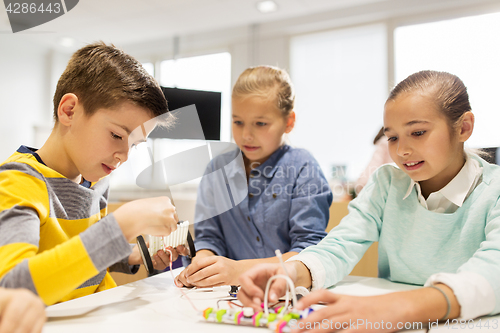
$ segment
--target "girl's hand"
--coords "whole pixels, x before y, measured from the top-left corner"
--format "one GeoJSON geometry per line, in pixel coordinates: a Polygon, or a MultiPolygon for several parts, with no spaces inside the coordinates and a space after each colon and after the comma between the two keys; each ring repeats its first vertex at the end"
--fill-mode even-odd
{"type": "MultiPolygon", "coordinates": [[[[255,266],[240,277],[239,282],[240,280],[241,287],[238,293],[238,299],[242,302],[244,306],[252,307],[255,311],[260,311],[262,302],[264,302],[264,293],[268,281],[272,276],[280,274],[287,275],[280,264],[273,264],[262,264],[255,266]]],[[[269,291],[269,297],[268,301],[272,303],[276,302],[279,298],[284,295],[287,289],[287,285],[285,279],[277,279],[273,281],[269,291]]],[[[297,276],[297,271],[293,262],[287,262],[285,265],[287,272],[292,281],[296,284],[297,276]]]]}
{"type": "Polygon", "coordinates": [[[17,332],[21,333],[28,332],[37,333],[42,331],[43,325],[46,320],[45,307],[41,300],[31,292],[25,289],[6,289],[0,288],[0,333],[6,333],[17,332]]]}
{"type": "Polygon", "coordinates": [[[187,282],[186,271],[187,268],[185,268],[182,272],[177,275],[174,280],[175,285],[180,288],[182,287],[186,287],[191,288],[195,286],[193,285],[192,285],[187,282]]]}
{"type": "Polygon", "coordinates": [[[179,274],[176,279],[176,285],[181,286],[181,284],[188,287],[196,286],[197,287],[211,287],[223,285],[239,285],[238,279],[242,272],[244,272],[244,266],[241,262],[218,256],[198,257],[198,254],[193,260],[192,264],[179,274]]]}
{"type": "MultiPolygon", "coordinates": [[[[297,305],[297,309],[301,310],[319,302],[327,303],[327,306],[311,313],[308,317],[293,324],[293,333],[304,332],[332,332],[341,331],[345,333],[360,332],[375,332],[379,333],[399,331],[405,329],[405,325],[413,325],[413,323],[408,323],[404,321],[405,314],[409,313],[410,307],[405,297],[401,297],[401,293],[395,293],[379,296],[363,297],[359,297],[335,294],[330,291],[325,289],[315,291],[301,299],[297,305]]],[[[417,328],[417,325],[411,328],[417,328]]]]}
{"type": "Polygon", "coordinates": [[[171,247],[167,247],[166,249],[170,250],[172,254],[173,258],[170,258],[170,253],[167,251],[161,250],[161,249],[157,251],[157,253],[152,256],[152,261],[154,269],[162,271],[169,267],[171,260],[172,262],[178,259],[178,254],[176,250],[171,247]]]}
{"type": "MultiPolygon", "coordinates": [[[[184,269],[175,279],[174,281],[177,287],[186,287],[190,288],[195,286],[193,285],[192,285],[187,282],[186,269],[184,269]]],[[[192,264],[196,261],[206,257],[215,256],[215,255],[212,251],[204,249],[203,249],[196,252],[196,256],[192,258],[191,263],[192,261],[192,264]]],[[[176,248],[182,256],[191,254],[189,253],[189,249],[183,246],[180,246],[176,248]],[[184,247],[184,249],[181,248],[184,247]]]]}
{"type": "Polygon", "coordinates": [[[175,249],[177,254],[183,256],[188,256],[190,255],[190,251],[189,248],[183,245],[180,245],[175,249]]]}

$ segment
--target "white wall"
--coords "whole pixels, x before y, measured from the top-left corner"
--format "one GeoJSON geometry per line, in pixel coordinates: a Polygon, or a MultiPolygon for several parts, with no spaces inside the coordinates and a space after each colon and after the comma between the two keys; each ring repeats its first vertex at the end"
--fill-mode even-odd
{"type": "Polygon", "coordinates": [[[398,81],[417,71],[428,69],[444,71],[457,75],[464,83],[467,89],[472,110],[475,116],[474,132],[465,145],[475,148],[496,147],[500,146],[500,136],[498,132],[498,125],[500,121],[500,107],[497,96],[500,89],[500,29],[500,12],[492,14],[483,15],[417,25],[407,26],[396,29],[395,34],[395,74],[398,81]]]}
{"type": "Polygon", "coordinates": [[[35,138],[34,125],[46,124],[50,113],[50,87],[48,78],[50,77],[50,54],[49,50],[26,40],[22,36],[11,34],[0,34],[0,90],[1,94],[0,103],[0,161],[6,160],[20,145],[34,145],[35,138]]]}
{"type": "Polygon", "coordinates": [[[293,145],[307,149],[315,156],[327,177],[330,177],[333,166],[347,166],[347,177],[356,180],[369,161],[373,150],[373,140],[383,123],[383,106],[388,93],[387,86],[387,62],[386,29],[385,25],[377,24],[301,36],[291,39],[291,74],[295,84],[297,96],[296,110],[297,116],[296,128],[290,133],[290,140],[293,145]]]}
{"type": "MultiPolygon", "coordinates": [[[[222,52],[230,52],[232,60],[231,80],[233,84],[241,73],[248,67],[263,64],[273,65],[289,69],[289,34],[282,31],[270,31],[264,27],[257,25],[256,26],[244,27],[214,31],[179,37],[179,52],[176,56],[180,58],[222,52]]],[[[174,58],[174,39],[169,37],[164,39],[129,45],[117,45],[142,62],[156,62],[174,58]]]]}

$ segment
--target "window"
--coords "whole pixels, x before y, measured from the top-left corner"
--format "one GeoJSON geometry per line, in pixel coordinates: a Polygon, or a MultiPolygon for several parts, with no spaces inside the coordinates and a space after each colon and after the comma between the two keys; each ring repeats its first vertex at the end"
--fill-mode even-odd
{"type": "Polygon", "coordinates": [[[468,89],[472,110],[476,117],[476,121],[473,135],[467,142],[470,147],[487,147],[500,146],[500,135],[498,135],[498,127],[500,123],[500,107],[497,101],[497,97],[500,91],[500,13],[483,15],[430,23],[400,27],[395,30],[394,40],[395,46],[395,73],[397,83],[414,72],[427,69],[449,72],[456,75],[462,79],[468,89]]]}
{"type": "Polygon", "coordinates": [[[380,24],[307,35],[296,37],[291,40],[291,76],[296,89],[296,101],[297,123],[290,135],[291,145],[308,149],[319,162],[327,178],[332,177],[332,168],[341,166],[346,167],[347,177],[354,180],[359,176],[369,161],[374,149],[372,142],[383,123],[383,107],[387,94],[387,74],[386,29],[384,25],[380,24]]]}
{"type": "Polygon", "coordinates": [[[155,77],[154,70],[154,64],[152,63],[143,63],[142,65],[145,70],[153,77],[155,77]]]}

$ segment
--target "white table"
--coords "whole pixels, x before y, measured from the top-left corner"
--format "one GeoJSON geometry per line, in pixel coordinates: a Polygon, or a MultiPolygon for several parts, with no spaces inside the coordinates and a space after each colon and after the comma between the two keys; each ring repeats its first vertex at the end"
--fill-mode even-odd
{"type": "MultiPolygon", "coordinates": [[[[344,280],[337,284],[331,291],[341,294],[357,296],[362,296],[379,295],[394,291],[400,291],[411,290],[419,288],[418,286],[394,283],[384,279],[347,276],[344,280]]],[[[446,332],[450,333],[461,332],[473,333],[500,332],[500,315],[492,317],[484,317],[469,321],[467,324],[458,322],[458,321],[438,324],[434,322],[431,324],[431,328],[427,333],[442,333],[446,332]]],[[[406,332],[422,332],[418,330],[416,331],[403,331],[406,332]]],[[[426,328],[423,332],[427,332],[426,328]]]]}
{"type": "MultiPolygon", "coordinates": [[[[96,333],[101,332],[137,333],[142,332],[212,332],[216,333],[233,332],[266,332],[266,329],[208,323],[203,320],[201,316],[189,303],[173,283],[170,272],[166,272],[155,276],[95,294],[48,307],[47,312],[49,319],[44,328],[43,333],[69,332],[73,333],[84,332],[96,333]]],[[[395,291],[416,289],[416,286],[394,283],[381,279],[348,276],[332,290],[337,293],[353,295],[377,295],[395,291]]],[[[228,296],[229,287],[220,287],[208,292],[186,290],[190,298],[197,308],[201,311],[208,307],[215,307],[217,300],[228,296]]],[[[431,333],[453,332],[500,332],[500,327],[494,330],[492,326],[492,320],[497,319],[500,326],[500,316],[490,318],[490,329],[483,328],[461,330],[457,324],[455,329],[441,325],[439,328],[430,330],[431,333]]],[[[404,332],[421,333],[428,332],[427,328],[406,331],[404,332]]],[[[182,269],[176,269],[173,274],[178,274],[182,269]]]]}

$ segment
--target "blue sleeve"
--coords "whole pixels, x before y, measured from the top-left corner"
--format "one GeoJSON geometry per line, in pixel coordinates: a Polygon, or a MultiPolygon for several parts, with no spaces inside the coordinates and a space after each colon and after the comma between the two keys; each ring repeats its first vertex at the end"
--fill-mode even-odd
{"type": "Polygon", "coordinates": [[[195,238],[194,242],[196,251],[199,251],[204,249],[209,250],[220,256],[227,256],[226,244],[222,228],[221,229],[220,220],[218,216],[195,224],[195,238]]]}
{"type": "Polygon", "coordinates": [[[289,219],[290,234],[291,243],[290,252],[299,252],[309,246],[314,245],[321,241],[328,234],[325,232],[329,219],[329,208],[333,199],[333,195],[328,183],[315,159],[307,153],[308,157],[308,161],[303,165],[297,177],[291,200],[289,219]]]}
{"type": "Polygon", "coordinates": [[[216,211],[212,208],[216,206],[214,195],[214,184],[212,184],[213,178],[205,177],[212,172],[212,166],[209,165],[201,181],[199,186],[195,210],[195,222],[194,226],[195,230],[195,238],[194,242],[196,251],[206,249],[211,251],[220,256],[227,256],[227,249],[224,234],[222,229],[219,215],[214,216],[207,218],[207,216],[215,215],[216,211]]]}

